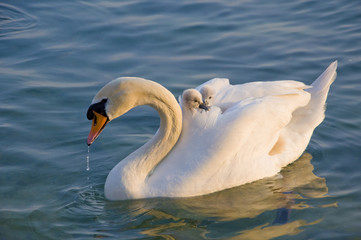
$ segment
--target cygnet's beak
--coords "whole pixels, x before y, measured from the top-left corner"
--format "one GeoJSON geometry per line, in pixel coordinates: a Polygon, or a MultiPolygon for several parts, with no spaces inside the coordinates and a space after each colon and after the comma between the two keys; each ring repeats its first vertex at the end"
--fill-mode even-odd
{"type": "Polygon", "coordinates": [[[94,115],[92,121],[92,126],[88,136],[87,142],[88,146],[90,146],[100,134],[104,128],[105,126],[109,121],[110,120],[106,117],[94,111],[92,111],[94,115]]]}
{"type": "Polygon", "coordinates": [[[203,110],[209,111],[209,107],[204,103],[201,103],[199,106],[200,109],[205,109],[203,110]]]}

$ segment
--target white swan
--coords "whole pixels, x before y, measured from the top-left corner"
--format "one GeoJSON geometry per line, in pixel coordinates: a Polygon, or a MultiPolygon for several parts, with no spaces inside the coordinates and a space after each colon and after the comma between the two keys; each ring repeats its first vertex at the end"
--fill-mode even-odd
{"type": "Polygon", "coordinates": [[[161,85],[148,80],[137,78],[119,78],[110,82],[101,89],[94,98],[88,112],[88,118],[93,120],[92,128],[88,138],[88,145],[92,143],[109,121],[124,114],[129,110],[139,105],[150,105],[158,111],[161,120],[160,127],[155,136],[144,145],[117,164],[108,175],[105,185],[105,197],[111,200],[156,197],[187,197],[207,194],[253,181],[276,174],[283,167],[295,160],[302,154],[308,143],[314,129],[324,119],[324,106],[328,91],[330,85],[336,77],[337,62],[333,62],[328,68],[312,85],[312,88],[304,90],[304,83],[297,83],[302,87],[289,89],[276,94],[263,94],[264,96],[249,97],[238,103],[233,103],[222,115],[219,107],[213,107],[208,111],[196,111],[187,117],[187,113],[183,111],[184,124],[182,129],[182,112],[173,95],[161,85]]]}

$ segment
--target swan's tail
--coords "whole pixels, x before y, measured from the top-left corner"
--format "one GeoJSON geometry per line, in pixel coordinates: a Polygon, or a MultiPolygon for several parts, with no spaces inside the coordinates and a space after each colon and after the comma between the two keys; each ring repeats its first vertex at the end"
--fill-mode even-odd
{"type": "Polygon", "coordinates": [[[336,77],[337,61],[334,61],[311,85],[311,87],[304,90],[310,93],[311,97],[309,103],[304,107],[302,107],[293,112],[292,120],[283,130],[282,135],[286,136],[285,139],[288,150],[285,152],[284,157],[280,156],[278,157],[280,165],[283,167],[299,157],[307,146],[314,130],[323,120],[325,116],[325,105],[329,89],[336,77]]]}
{"type": "Polygon", "coordinates": [[[305,90],[311,94],[311,99],[308,105],[305,107],[304,111],[307,111],[309,115],[308,123],[313,125],[314,128],[318,126],[322,122],[324,118],[325,107],[326,101],[330,87],[330,86],[335,80],[337,75],[336,71],[337,67],[337,61],[332,62],[327,69],[311,84],[311,88],[305,90]]]}
{"type": "Polygon", "coordinates": [[[336,78],[337,61],[335,61],[312,83],[310,88],[303,90],[310,93],[311,97],[309,103],[304,107],[297,109],[293,114],[293,118],[289,125],[293,130],[303,135],[309,135],[309,137],[312,135],[313,131],[323,120],[325,116],[325,105],[328,93],[330,86],[336,78]]]}
{"type": "Polygon", "coordinates": [[[337,73],[336,71],[337,67],[337,61],[332,62],[327,69],[311,84],[311,88],[307,90],[311,93],[313,99],[313,97],[316,99],[320,99],[321,102],[325,102],[327,97],[330,86],[334,81],[336,79],[337,73]]]}

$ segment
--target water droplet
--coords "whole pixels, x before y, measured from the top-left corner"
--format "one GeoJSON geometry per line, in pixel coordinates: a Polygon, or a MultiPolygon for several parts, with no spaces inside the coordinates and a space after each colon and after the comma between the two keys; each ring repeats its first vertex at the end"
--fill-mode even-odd
{"type": "Polygon", "coordinates": [[[87,163],[86,167],[86,171],[89,171],[90,169],[90,160],[89,156],[90,150],[90,146],[88,146],[88,151],[86,159],[86,163],[87,163]]]}

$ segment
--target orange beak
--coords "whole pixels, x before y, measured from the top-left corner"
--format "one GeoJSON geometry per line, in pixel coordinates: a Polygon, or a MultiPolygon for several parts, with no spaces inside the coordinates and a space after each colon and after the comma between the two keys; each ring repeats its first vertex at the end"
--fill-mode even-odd
{"type": "Polygon", "coordinates": [[[88,136],[87,143],[89,147],[95,140],[99,135],[109,121],[110,120],[106,117],[94,111],[93,110],[94,116],[94,117],[92,121],[92,126],[88,136]]]}

